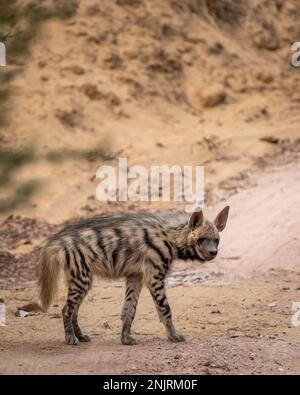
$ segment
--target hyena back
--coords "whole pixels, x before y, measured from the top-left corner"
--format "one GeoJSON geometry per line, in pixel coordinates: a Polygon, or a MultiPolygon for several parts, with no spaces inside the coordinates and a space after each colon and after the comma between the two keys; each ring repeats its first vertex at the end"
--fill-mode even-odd
{"type": "Polygon", "coordinates": [[[121,317],[123,322],[121,340],[123,344],[136,344],[135,340],[131,335],[131,327],[135,314],[138,300],[143,284],[147,285],[153,299],[160,319],[164,325],[169,339],[173,341],[183,341],[184,337],[177,333],[172,322],[171,311],[166,297],[164,281],[172,263],[176,259],[205,261],[213,259],[217,254],[219,239],[219,232],[225,228],[229,210],[228,206],[221,211],[213,222],[204,219],[202,211],[196,211],[189,217],[186,213],[172,212],[161,214],[140,213],[136,214],[118,214],[105,217],[97,217],[68,226],[50,238],[41,249],[39,261],[39,274],[40,296],[45,312],[50,305],[57,290],[60,267],[64,269],[68,286],[68,294],[67,301],[62,311],[65,331],[65,336],[67,344],[76,344],[80,341],[85,342],[90,340],[89,336],[82,332],[77,321],[79,307],[91,287],[94,273],[109,279],[126,278],[126,287],[125,298],[121,317]]]}

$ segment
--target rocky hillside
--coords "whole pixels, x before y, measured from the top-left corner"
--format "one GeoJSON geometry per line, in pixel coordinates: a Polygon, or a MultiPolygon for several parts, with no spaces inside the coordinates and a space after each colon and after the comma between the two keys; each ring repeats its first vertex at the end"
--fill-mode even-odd
{"type": "Polygon", "coordinates": [[[114,164],[118,156],[126,156],[131,164],[205,164],[208,190],[220,186],[229,177],[240,175],[252,168],[257,159],[276,151],[280,141],[294,141],[298,134],[300,94],[295,88],[299,82],[300,70],[291,66],[291,43],[300,39],[300,9],[297,0],[247,0],[242,2],[235,0],[104,0],[66,1],[62,0],[28,1],[0,1],[7,7],[0,10],[1,36],[7,44],[8,67],[1,69],[1,83],[2,121],[0,132],[2,159],[1,172],[4,183],[1,203],[3,219],[12,212],[41,217],[56,221],[92,211],[98,203],[93,200],[96,186],[95,169],[104,162],[114,164]],[[28,204],[19,204],[21,199],[11,197],[17,192],[28,204]],[[15,155],[10,162],[7,156],[7,150],[15,155]],[[18,14],[10,7],[18,7],[18,14]]]}

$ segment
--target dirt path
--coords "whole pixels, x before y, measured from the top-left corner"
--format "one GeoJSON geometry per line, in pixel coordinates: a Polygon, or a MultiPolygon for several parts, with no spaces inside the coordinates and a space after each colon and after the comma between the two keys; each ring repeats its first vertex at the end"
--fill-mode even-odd
{"type": "Polygon", "coordinates": [[[229,226],[223,236],[220,256],[215,262],[201,266],[176,263],[169,284],[169,297],[178,330],[186,335],[186,343],[172,344],[167,341],[151,300],[145,289],[142,294],[134,326],[134,333],[139,342],[137,346],[129,347],[120,345],[119,335],[121,323],[119,317],[124,284],[97,281],[81,310],[80,321],[85,330],[93,336],[93,341],[73,348],[64,344],[60,313],[64,298],[63,286],[57,301],[50,310],[47,316],[42,314],[23,318],[14,315],[17,306],[36,299],[36,290],[30,289],[19,291],[1,291],[1,296],[5,299],[7,311],[7,325],[0,328],[0,373],[69,373],[73,374],[130,373],[192,373],[203,374],[264,373],[279,374],[300,373],[300,328],[291,324],[292,302],[300,302],[300,225],[299,221],[300,167],[299,162],[274,170],[253,178],[254,187],[242,191],[228,200],[232,208],[229,226]]]}
{"type": "Polygon", "coordinates": [[[154,307],[147,291],[143,290],[133,330],[139,345],[130,347],[122,346],[119,337],[121,326],[119,317],[123,292],[122,284],[98,282],[81,309],[80,321],[85,330],[93,336],[92,343],[71,347],[64,343],[60,313],[63,302],[63,293],[47,315],[38,315],[25,318],[16,318],[13,313],[16,305],[20,305],[31,299],[33,291],[25,291],[12,294],[8,290],[4,295],[8,305],[7,327],[1,327],[0,366],[0,373],[73,374],[175,373],[220,374],[247,373],[255,374],[264,373],[300,373],[300,337],[299,328],[291,325],[291,302],[300,299],[299,283],[300,275],[277,273],[264,279],[242,280],[223,286],[207,285],[169,288],[169,298],[177,328],[186,335],[186,342],[182,344],[174,344],[167,341],[162,326],[158,321],[154,307]]]}
{"type": "Polygon", "coordinates": [[[232,269],[240,273],[261,272],[271,268],[283,268],[287,270],[300,270],[300,166],[298,162],[291,164],[283,169],[272,169],[261,177],[255,180],[256,184],[254,188],[248,189],[232,197],[229,201],[232,207],[232,218],[230,231],[224,233],[222,259],[226,261],[226,267],[228,263],[225,258],[231,256],[238,257],[238,264],[232,264],[232,269]]]}

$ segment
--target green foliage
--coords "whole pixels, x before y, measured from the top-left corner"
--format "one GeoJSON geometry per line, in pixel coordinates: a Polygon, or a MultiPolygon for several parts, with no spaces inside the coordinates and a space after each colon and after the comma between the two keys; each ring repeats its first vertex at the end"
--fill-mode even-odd
{"type": "MultiPolygon", "coordinates": [[[[36,36],[40,26],[43,22],[52,18],[56,18],[64,20],[71,17],[76,13],[78,6],[78,0],[55,0],[52,7],[47,6],[36,0],[25,4],[20,0],[0,0],[0,41],[5,43],[6,47],[7,63],[11,65],[15,64],[15,60],[20,56],[24,61],[24,56],[28,55],[32,41],[36,36]]],[[[5,187],[13,191],[10,195],[8,199],[0,200],[0,212],[5,212],[16,207],[20,204],[26,202],[37,189],[38,183],[34,181],[29,181],[20,185],[15,185],[15,175],[21,167],[38,159],[32,149],[27,149],[20,151],[11,149],[5,149],[0,146],[0,187],[5,187]]],[[[16,67],[15,69],[1,68],[0,79],[0,128],[5,127],[8,121],[8,116],[10,112],[12,91],[11,84],[14,78],[23,69],[16,67]]],[[[63,159],[73,155],[80,157],[80,152],[70,152],[65,155],[65,153],[49,154],[49,161],[53,157],[63,159]]],[[[81,154],[85,156],[86,152],[81,154]]]]}
{"type": "Polygon", "coordinates": [[[23,17],[24,17],[32,24],[36,24],[48,19],[52,16],[52,10],[46,7],[38,2],[34,1],[32,1],[26,6],[25,7],[22,13],[23,17]]]}
{"type": "Polygon", "coordinates": [[[78,1],[72,0],[56,0],[53,7],[49,7],[38,1],[32,1],[24,5],[20,0],[0,0],[0,41],[5,42],[7,49],[7,56],[23,55],[29,52],[29,47],[32,40],[36,35],[39,27],[41,23],[52,18],[67,19],[75,15],[78,7],[78,1]]]}
{"type": "Polygon", "coordinates": [[[29,181],[17,187],[13,195],[8,199],[0,199],[0,213],[3,213],[16,208],[18,206],[27,202],[37,189],[39,184],[35,181],[29,181]]]}
{"type": "MultiPolygon", "coordinates": [[[[0,146],[0,186],[10,186],[14,187],[14,175],[18,170],[22,166],[30,162],[34,159],[34,155],[31,149],[21,151],[2,149],[0,146]]],[[[26,202],[29,198],[35,191],[38,185],[36,181],[28,181],[14,188],[13,194],[7,199],[0,199],[0,213],[14,208],[20,204],[26,202]]]]}
{"type": "Polygon", "coordinates": [[[77,0],[56,0],[55,2],[53,16],[65,20],[63,19],[68,19],[75,15],[77,11],[79,3],[79,1],[77,0]]]}
{"type": "Polygon", "coordinates": [[[0,199],[0,213],[6,212],[27,203],[40,186],[40,183],[34,180],[27,181],[20,185],[16,185],[15,180],[15,176],[22,167],[30,163],[38,164],[40,160],[44,159],[50,162],[55,162],[55,163],[73,159],[93,161],[99,158],[102,160],[111,159],[108,155],[108,141],[104,141],[99,143],[95,148],[88,150],[64,149],[62,150],[50,151],[43,157],[39,156],[33,145],[22,150],[6,149],[0,148],[0,187],[7,187],[11,192],[8,199],[0,199]]]}

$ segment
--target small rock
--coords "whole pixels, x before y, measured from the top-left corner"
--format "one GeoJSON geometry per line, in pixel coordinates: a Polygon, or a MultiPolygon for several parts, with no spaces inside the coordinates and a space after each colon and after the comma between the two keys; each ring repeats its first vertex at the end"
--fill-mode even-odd
{"type": "Polygon", "coordinates": [[[21,317],[28,317],[29,315],[30,314],[26,311],[22,310],[18,310],[15,314],[16,316],[21,317]]]}
{"type": "Polygon", "coordinates": [[[123,61],[121,57],[119,55],[115,54],[111,54],[110,56],[105,59],[105,63],[111,68],[109,69],[116,69],[121,67],[123,63],[123,61]]]}
{"type": "Polygon", "coordinates": [[[53,314],[49,317],[52,319],[60,319],[61,318],[61,314],[56,313],[54,314],[53,314]]]}
{"type": "Polygon", "coordinates": [[[55,115],[64,126],[72,128],[76,126],[78,123],[80,116],[81,115],[77,113],[79,112],[75,109],[69,111],[59,110],[61,109],[57,110],[55,115]]]}
{"type": "Polygon", "coordinates": [[[107,323],[109,322],[104,322],[102,325],[104,329],[110,329],[111,331],[111,328],[109,324],[107,323]]]}
{"type": "Polygon", "coordinates": [[[116,1],[117,5],[124,6],[138,6],[142,4],[143,2],[143,0],[118,0],[116,1]]]}
{"type": "Polygon", "coordinates": [[[264,136],[260,138],[260,141],[265,142],[272,144],[278,144],[280,143],[280,139],[278,137],[270,136],[264,136]]]}
{"type": "Polygon", "coordinates": [[[90,6],[86,9],[86,15],[89,16],[94,16],[100,13],[101,10],[100,9],[99,5],[95,3],[96,4],[94,4],[90,6]]]}
{"type": "Polygon", "coordinates": [[[81,88],[85,95],[89,97],[89,99],[94,100],[101,100],[104,96],[98,89],[95,85],[91,84],[84,84],[81,88]]]}
{"type": "Polygon", "coordinates": [[[218,42],[217,41],[214,45],[208,48],[208,53],[216,55],[218,55],[224,51],[224,48],[222,44],[218,42]]]}
{"type": "Polygon", "coordinates": [[[210,272],[210,275],[218,277],[223,276],[224,276],[224,272],[220,272],[222,271],[217,272],[213,271],[214,272],[210,272]]]}
{"type": "Polygon", "coordinates": [[[96,299],[95,295],[88,295],[86,298],[87,301],[95,301],[96,299]]]}
{"type": "Polygon", "coordinates": [[[274,79],[273,75],[270,73],[260,70],[255,75],[256,79],[265,83],[271,83],[274,79]]]}
{"type": "Polygon", "coordinates": [[[83,75],[85,72],[84,68],[80,66],[76,65],[68,67],[68,70],[77,75],[83,75]]]}
{"type": "Polygon", "coordinates": [[[44,61],[42,60],[37,63],[37,64],[39,68],[43,68],[48,64],[44,61]]]}
{"type": "Polygon", "coordinates": [[[226,93],[222,86],[216,85],[209,88],[200,94],[200,96],[203,106],[208,108],[217,106],[218,105],[224,102],[226,98],[226,93]]]}

